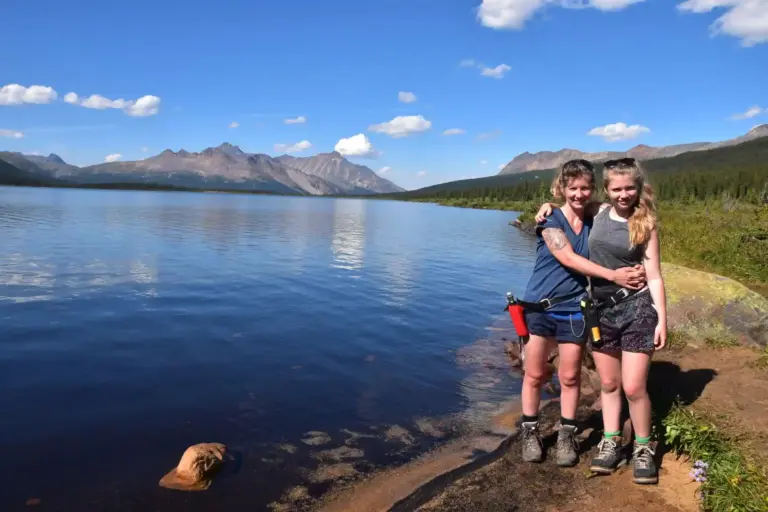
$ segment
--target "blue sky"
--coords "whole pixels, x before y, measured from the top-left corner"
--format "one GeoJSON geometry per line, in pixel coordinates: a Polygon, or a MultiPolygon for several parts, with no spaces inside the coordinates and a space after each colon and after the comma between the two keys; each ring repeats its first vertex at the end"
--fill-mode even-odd
{"type": "Polygon", "coordinates": [[[248,151],[277,155],[288,149],[300,157],[341,148],[353,161],[367,165],[407,189],[465,177],[490,175],[520,152],[574,148],[590,151],[626,149],[639,143],[658,145],[731,138],[768,119],[768,0],[689,0],[683,3],[654,0],[371,0],[189,1],[181,3],[135,0],[129,3],[83,0],[77,3],[13,0],[2,5],[5,46],[0,65],[0,150],[59,154],[76,165],[100,163],[108,157],[135,161],[169,148],[196,151],[228,141],[248,151]],[[401,102],[399,92],[412,93],[416,101],[401,102]],[[462,134],[444,135],[448,129],[460,129],[462,134]]]}

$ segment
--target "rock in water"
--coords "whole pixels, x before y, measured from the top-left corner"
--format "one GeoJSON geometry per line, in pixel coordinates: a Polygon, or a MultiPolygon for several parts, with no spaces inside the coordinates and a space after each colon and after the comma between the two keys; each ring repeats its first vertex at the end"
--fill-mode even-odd
{"type": "Polygon", "coordinates": [[[211,485],[213,476],[223,463],[226,453],[225,445],[218,443],[201,443],[189,447],[182,456],[178,465],[160,480],[159,485],[166,488],[185,491],[200,491],[208,489],[211,485]]]}

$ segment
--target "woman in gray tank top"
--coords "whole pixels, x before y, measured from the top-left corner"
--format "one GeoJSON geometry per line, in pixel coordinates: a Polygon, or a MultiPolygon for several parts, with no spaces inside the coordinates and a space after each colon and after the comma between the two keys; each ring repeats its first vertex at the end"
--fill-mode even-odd
{"type": "MultiPolygon", "coordinates": [[[[591,205],[588,213],[595,215],[589,238],[589,259],[601,266],[612,269],[642,265],[646,270],[647,286],[639,292],[622,297],[623,289],[614,283],[597,278],[590,280],[594,299],[601,304],[600,313],[601,344],[593,347],[593,354],[602,385],[601,401],[605,436],[598,445],[598,455],[592,460],[591,469],[594,473],[611,474],[626,458],[622,451],[620,420],[622,404],[621,389],[626,394],[635,435],[633,455],[633,474],[635,483],[650,484],[659,482],[655,459],[655,443],[651,443],[651,405],[647,390],[647,380],[652,354],[665,346],[667,335],[666,295],[660,268],[659,240],[656,222],[653,190],[634,158],[606,161],[604,176],[604,192],[611,203],[591,205]]],[[[550,214],[552,205],[544,204],[536,218],[542,220],[550,214]]]]}

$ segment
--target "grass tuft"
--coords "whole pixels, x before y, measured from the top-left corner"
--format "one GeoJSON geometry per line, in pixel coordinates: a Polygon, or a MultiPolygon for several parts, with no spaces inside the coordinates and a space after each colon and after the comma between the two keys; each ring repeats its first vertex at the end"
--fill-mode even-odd
{"type": "Polygon", "coordinates": [[[677,403],[663,421],[667,445],[673,448],[678,455],[684,454],[697,462],[691,476],[701,483],[704,510],[715,512],[756,512],[768,510],[768,479],[764,470],[747,460],[737,448],[737,440],[729,438],[710,421],[677,403]]]}

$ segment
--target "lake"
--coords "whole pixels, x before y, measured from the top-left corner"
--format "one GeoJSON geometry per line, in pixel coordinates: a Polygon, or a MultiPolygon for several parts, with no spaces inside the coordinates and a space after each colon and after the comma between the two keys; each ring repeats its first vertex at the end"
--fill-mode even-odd
{"type": "Polygon", "coordinates": [[[502,365],[483,363],[484,358],[503,359],[503,342],[487,341],[493,325],[511,326],[503,309],[506,291],[522,292],[533,267],[535,240],[508,225],[515,213],[461,209],[395,201],[193,193],[0,188],[0,450],[0,511],[29,509],[27,499],[40,499],[43,510],[262,510],[296,484],[319,496],[334,481],[317,470],[342,459],[362,473],[407,460],[452,437],[480,428],[489,410],[519,393],[519,381],[502,365]],[[187,446],[201,442],[222,442],[238,455],[236,470],[221,475],[206,493],[183,493],[160,488],[157,481],[176,464],[187,446]],[[359,449],[337,458],[319,452],[340,447],[359,449]]]}

